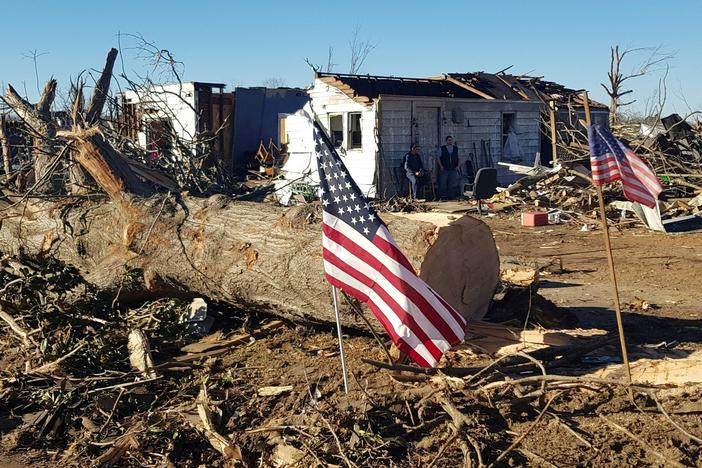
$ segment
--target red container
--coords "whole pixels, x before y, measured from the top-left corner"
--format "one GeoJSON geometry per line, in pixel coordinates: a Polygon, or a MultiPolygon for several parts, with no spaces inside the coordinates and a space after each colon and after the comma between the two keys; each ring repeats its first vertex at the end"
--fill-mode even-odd
{"type": "Polygon", "coordinates": [[[521,214],[522,225],[528,227],[543,226],[548,225],[548,214],[545,212],[526,212],[521,214]]]}

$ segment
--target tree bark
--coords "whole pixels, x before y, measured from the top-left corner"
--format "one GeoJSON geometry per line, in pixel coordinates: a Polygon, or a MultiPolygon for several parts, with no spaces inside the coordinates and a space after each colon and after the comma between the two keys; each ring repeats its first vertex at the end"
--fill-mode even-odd
{"type": "Polygon", "coordinates": [[[130,167],[128,161],[107,142],[98,131],[88,130],[84,132],[65,134],[73,143],[75,150],[73,157],[109,196],[114,199],[121,199],[126,194],[145,195],[151,192],[148,186],[139,180],[130,167]]]}
{"type": "MultiPolygon", "coordinates": [[[[69,155],[68,176],[68,192],[74,195],[82,195],[89,192],[89,185],[94,183],[85,172],[78,162],[76,156],[76,150],[72,148],[69,155]]],[[[72,123],[73,129],[76,131],[84,127],[83,110],[84,106],[83,91],[83,82],[79,81],[73,88],[74,99],[71,111],[72,123]]]]}
{"type": "Polygon", "coordinates": [[[93,125],[100,118],[106,100],[108,95],[114,64],[118,53],[117,49],[112,48],[107,55],[106,63],[93,91],[93,93],[85,115],[85,121],[87,126],[93,125]]]}
{"type": "Polygon", "coordinates": [[[4,114],[0,116],[0,148],[2,149],[3,167],[6,181],[10,179],[11,173],[11,169],[10,146],[9,137],[6,130],[6,119],[4,114]]]}
{"type": "Polygon", "coordinates": [[[5,99],[22,120],[30,126],[34,134],[33,154],[35,177],[36,181],[40,181],[35,190],[40,193],[50,193],[55,192],[56,188],[49,173],[53,157],[56,152],[56,128],[50,113],[50,108],[55,97],[56,85],[56,80],[51,79],[47,83],[40,99],[35,107],[21,97],[10,84],[5,95],[5,99]]]}
{"type": "MultiPolygon", "coordinates": [[[[0,229],[0,242],[6,252],[55,257],[78,268],[88,281],[105,290],[119,293],[123,300],[144,299],[171,295],[190,297],[199,295],[247,309],[265,312],[293,320],[333,323],[334,317],[329,285],[323,277],[319,205],[308,205],[287,210],[267,204],[234,201],[220,194],[203,200],[190,197],[180,200],[160,195],[147,199],[124,199],[120,201],[83,201],[69,207],[44,201],[29,204],[25,212],[5,212],[0,229]]],[[[498,280],[499,260],[492,234],[482,221],[467,216],[441,229],[429,223],[390,216],[383,216],[400,247],[424,279],[468,319],[480,319],[486,313],[498,280]]],[[[343,325],[364,328],[351,313],[349,306],[342,301],[343,325]]]]}

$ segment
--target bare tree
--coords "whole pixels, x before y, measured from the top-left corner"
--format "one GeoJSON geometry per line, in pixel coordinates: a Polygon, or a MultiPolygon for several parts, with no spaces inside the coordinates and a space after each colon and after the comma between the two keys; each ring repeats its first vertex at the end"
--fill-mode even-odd
{"type": "Polygon", "coordinates": [[[286,83],[284,79],[277,77],[270,77],[264,80],[260,83],[265,87],[270,88],[275,88],[286,87],[286,83]]]}
{"type": "Polygon", "coordinates": [[[637,101],[635,99],[627,102],[622,102],[621,98],[633,92],[631,89],[624,89],[624,83],[629,80],[653,73],[665,67],[668,61],[674,57],[673,53],[663,51],[662,46],[641,48],[626,49],[620,53],[619,45],[611,46],[610,70],[608,74],[609,80],[608,84],[601,83],[601,85],[606,91],[610,98],[610,124],[615,125],[618,120],[618,113],[622,107],[630,105],[637,101]],[[622,64],[626,56],[637,55],[644,55],[643,61],[630,72],[625,74],[621,70],[622,64]]]}
{"type": "Polygon", "coordinates": [[[328,48],[328,54],[327,59],[326,72],[331,72],[338,65],[333,62],[334,48],[331,44],[328,48]]]}
{"type": "Polygon", "coordinates": [[[356,74],[360,72],[366,60],[371,53],[377,46],[377,44],[364,40],[360,38],[360,28],[358,25],[354,30],[349,44],[350,48],[350,63],[349,74],[356,74]]]}
{"type": "Polygon", "coordinates": [[[36,50],[31,50],[23,55],[24,58],[30,59],[33,61],[35,76],[37,93],[41,94],[40,86],[40,82],[38,68],[38,58],[44,55],[48,55],[48,52],[40,52],[36,50]]]}

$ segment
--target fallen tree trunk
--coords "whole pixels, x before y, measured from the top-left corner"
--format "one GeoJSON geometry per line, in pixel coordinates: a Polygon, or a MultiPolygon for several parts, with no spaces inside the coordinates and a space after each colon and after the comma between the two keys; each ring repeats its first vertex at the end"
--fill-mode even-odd
{"type": "MultiPolygon", "coordinates": [[[[104,290],[118,292],[122,300],[144,299],[172,295],[190,297],[200,295],[244,308],[267,312],[289,319],[317,322],[334,322],[329,284],[323,279],[320,218],[318,204],[286,209],[267,204],[235,201],[221,195],[200,199],[190,197],[180,200],[160,195],[145,199],[125,197],[120,201],[35,202],[1,211],[0,244],[6,252],[55,257],[78,268],[91,283],[104,290]]],[[[492,234],[483,222],[468,216],[440,229],[430,223],[389,216],[386,221],[397,242],[423,278],[467,318],[479,319],[486,313],[498,280],[499,260],[492,234]]],[[[362,327],[362,322],[353,317],[347,304],[343,304],[344,325],[362,327]]]]}

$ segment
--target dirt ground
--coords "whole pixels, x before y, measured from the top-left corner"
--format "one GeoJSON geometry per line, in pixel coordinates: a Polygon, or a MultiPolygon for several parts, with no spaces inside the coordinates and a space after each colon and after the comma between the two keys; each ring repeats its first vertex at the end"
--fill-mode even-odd
{"type": "MultiPolygon", "coordinates": [[[[1,466],[86,466],[120,445],[126,447],[113,462],[118,466],[308,466],[462,466],[467,465],[526,466],[702,466],[702,387],[694,385],[670,388],[636,388],[633,401],[622,385],[591,380],[515,385],[506,380],[540,375],[539,369],[526,361],[516,365],[531,367],[516,374],[493,367],[477,376],[457,377],[382,370],[361,360],[388,361],[382,348],[370,333],[349,332],[345,341],[349,375],[349,395],[344,395],[334,330],[289,324],[219,355],[194,361],[193,365],[163,369],[160,378],[134,386],[99,391],[113,382],[124,382],[129,366],[124,345],[116,350],[111,370],[79,374],[76,368],[57,376],[22,376],[17,339],[4,327],[0,328],[0,347],[3,352],[0,393],[1,466]],[[206,386],[215,428],[241,453],[226,461],[212,446],[198,419],[197,404],[201,388],[206,386]],[[41,425],[32,422],[42,410],[51,413],[54,422],[41,425]],[[23,396],[37,387],[44,392],[40,401],[23,396]],[[278,387],[268,397],[264,387],[278,387]]],[[[681,359],[702,348],[702,292],[698,286],[702,267],[702,234],[666,235],[630,227],[612,234],[622,304],[626,304],[624,320],[632,361],[650,357],[681,359]]],[[[573,224],[524,229],[514,215],[484,217],[493,231],[504,268],[515,265],[540,267],[557,263],[563,268],[542,272],[539,293],[557,305],[560,312],[577,316],[579,327],[616,331],[609,274],[600,230],[582,232],[573,224]]],[[[215,321],[213,330],[228,335],[257,330],[272,319],[214,305],[210,309],[215,321]]],[[[548,372],[580,378],[605,363],[619,360],[617,343],[609,343],[589,356],[548,372]]],[[[463,346],[448,353],[442,366],[483,369],[495,359],[463,346]]],[[[173,362],[182,344],[157,334],[151,342],[155,364],[173,362]]]]}

